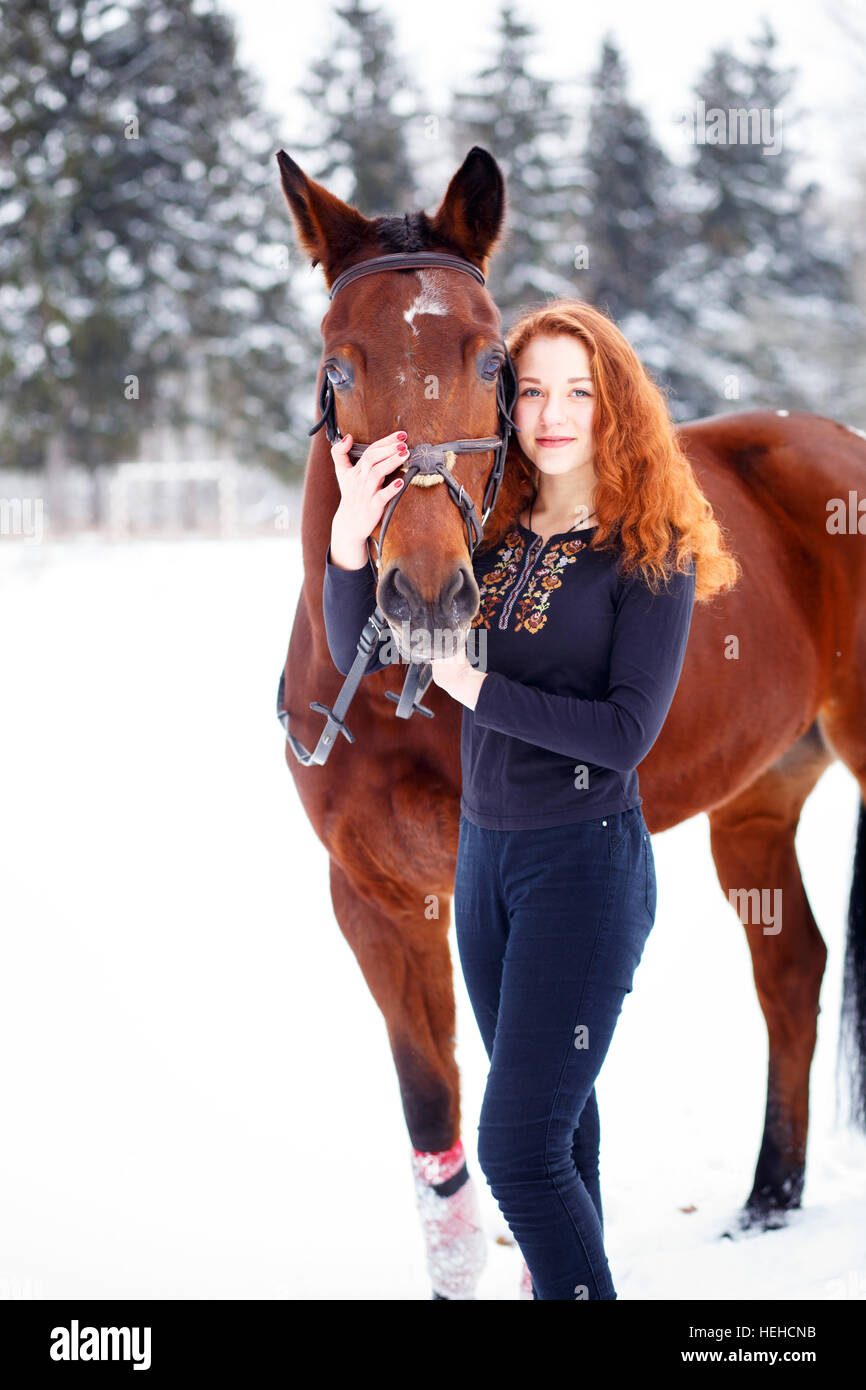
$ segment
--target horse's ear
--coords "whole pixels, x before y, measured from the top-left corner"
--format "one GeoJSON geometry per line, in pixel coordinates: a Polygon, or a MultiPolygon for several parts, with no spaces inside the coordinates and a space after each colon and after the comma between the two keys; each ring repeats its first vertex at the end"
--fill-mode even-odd
{"type": "Polygon", "coordinates": [[[370,240],[370,224],[358,210],[345,203],[307,175],[283,149],[276,153],[283,190],[299,240],[311,258],[312,265],[322,264],[330,288],[332,277],[329,271],[370,240]]]}
{"type": "Polygon", "coordinates": [[[444,238],[460,247],[465,255],[486,273],[486,261],[503,230],[506,201],[505,182],[498,164],[488,151],[474,145],[452,178],[439,208],[431,220],[434,230],[444,238]]]}

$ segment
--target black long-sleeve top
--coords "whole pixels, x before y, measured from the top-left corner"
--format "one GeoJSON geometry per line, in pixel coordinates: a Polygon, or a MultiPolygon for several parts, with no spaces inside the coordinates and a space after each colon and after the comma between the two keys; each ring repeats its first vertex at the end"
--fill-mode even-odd
{"type": "MultiPolygon", "coordinates": [[[[642,802],[636,768],[658,738],[675,692],[684,659],[694,601],[695,572],[673,573],[666,588],[654,595],[639,570],[624,578],[617,571],[618,550],[593,551],[588,544],[597,527],[553,535],[546,541],[516,521],[497,547],[474,556],[473,568],[482,598],[467,648],[471,663],[486,672],[474,711],[463,706],[461,741],[462,789],[460,811],[478,826],[505,830],[568,824],[633,808],[642,802]]],[[[360,632],[376,605],[376,579],[370,562],[358,570],[345,571],[332,564],[329,546],[323,590],[324,615],[330,652],[337,668],[346,675],[355,657],[360,632]]],[[[391,664],[372,654],[365,675],[391,664]]]]}

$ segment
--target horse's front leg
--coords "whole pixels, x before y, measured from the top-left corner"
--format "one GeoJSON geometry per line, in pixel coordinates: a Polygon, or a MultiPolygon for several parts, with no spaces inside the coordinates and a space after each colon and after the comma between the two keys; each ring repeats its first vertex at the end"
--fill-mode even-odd
{"type": "Polygon", "coordinates": [[[374,901],[363,865],[359,865],[358,883],[365,880],[362,890],[332,857],[331,862],[331,893],[337,919],[386,1021],[412,1150],[410,1156],[434,1299],[472,1300],[487,1255],[474,1184],[468,1172],[460,1134],[459,1074],[454,1056],[455,1018],[451,957],[447,937],[450,918],[450,898],[444,894],[419,892],[415,886],[379,881],[374,901]]]}

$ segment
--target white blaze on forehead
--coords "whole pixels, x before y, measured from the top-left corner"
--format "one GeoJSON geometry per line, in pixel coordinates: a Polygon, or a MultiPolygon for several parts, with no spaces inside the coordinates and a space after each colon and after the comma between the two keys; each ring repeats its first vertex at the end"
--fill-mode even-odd
{"type": "Polygon", "coordinates": [[[421,290],[403,316],[412,329],[413,333],[417,335],[419,331],[414,322],[415,316],[421,314],[433,314],[444,315],[448,313],[448,305],[446,300],[445,287],[441,273],[434,270],[422,270],[417,272],[421,280],[421,290]]]}

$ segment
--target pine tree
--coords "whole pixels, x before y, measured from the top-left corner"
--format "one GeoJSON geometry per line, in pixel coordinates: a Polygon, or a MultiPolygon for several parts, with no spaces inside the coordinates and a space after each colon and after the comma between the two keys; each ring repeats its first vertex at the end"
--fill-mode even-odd
{"type": "Polygon", "coordinates": [[[619,51],[609,35],[603,42],[599,65],[593,76],[586,158],[590,211],[587,219],[590,262],[587,276],[595,306],[606,309],[616,321],[637,310],[652,314],[660,306],[659,282],[674,255],[681,249],[680,219],[669,197],[674,178],[669,159],[652,136],[646,116],[627,98],[627,74],[619,51]]]}
{"type": "Polygon", "coordinates": [[[314,154],[318,162],[313,177],[328,186],[338,187],[340,196],[368,217],[394,214],[411,209],[416,186],[406,139],[407,122],[415,112],[398,95],[408,85],[399,70],[393,47],[393,27],[389,18],[377,7],[365,9],[361,0],[351,0],[351,4],[335,7],[326,56],[312,65],[312,79],[300,88],[315,127],[313,140],[291,142],[292,153],[314,154]]]}
{"type": "MultiPolygon", "coordinates": [[[[819,190],[814,182],[801,189],[794,185],[797,151],[790,141],[789,122],[799,114],[788,106],[795,70],[775,68],[776,37],[767,25],[763,33],[751,41],[755,51],[752,61],[740,60],[725,50],[716,52],[698,89],[709,110],[750,112],[748,122],[741,116],[735,138],[731,119],[719,127],[724,138],[717,142],[707,139],[695,144],[694,174],[706,187],[715,189],[715,195],[701,217],[702,237],[709,250],[708,267],[749,256],[749,270],[783,286],[801,288],[807,279],[809,292],[838,293],[843,279],[839,264],[815,236],[811,220],[819,190]],[[746,130],[750,139],[738,138],[746,130]]],[[[733,283],[731,302],[741,303],[746,284],[733,283]]]]}
{"type": "Polygon", "coordinates": [[[0,89],[1,218],[0,267],[7,291],[0,302],[0,379],[16,406],[4,418],[5,462],[38,467],[49,449],[90,466],[135,455],[149,429],[202,424],[219,454],[237,453],[286,467],[286,457],[300,452],[309,391],[309,352],[279,250],[287,241],[273,158],[276,143],[259,108],[254,88],[236,60],[234,29],[206,0],[163,0],[156,9],[139,0],[7,0],[4,12],[7,59],[0,89]],[[304,414],[294,427],[285,358],[304,381],[304,414]],[[199,401],[190,390],[190,375],[202,375],[208,389],[199,401]]]}
{"type": "Polygon", "coordinates": [[[489,288],[505,319],[530,303],[539,303],[545,296],[576,295],[575,244],[583,195],[578,165],[570,149],[570,117],[560,105],[555,83],[531,74],[529,67],[537,33],[533,25],[517,18],[513,6],[505,3],[498,14],[494,51],[488,63],[478,72],[469,89],[455,92],[452,101],[453,154],[461,160],[475,143],[490,151],[502,168],[507,184],[508,202],[506,232],[491,265],[489,288]]]}
{"type": "MultiPolygon", "coordinates": [[[[850,265],[849,276],[851,294],[858,309],[866,321],[866,150],[863,143],[862,104],[856,100],[866,58],[866,14],[858,0],[834,0],[827,15],[832,21],[847,63],[847,72],[841,74],[834,100],[827,113],[837,134],[848,177],[847,187],[837,195],[832,208],[834,223],[843,241],[850,265]]],[[[830,413],[861,428],[866,428],[866,331],[860,330],[853,344],[846,343],[844,361],[838,361],[836,400],[830,413]]]]}
{"type": "Polygon", "coordinates": [[[819,211],[819,187],[814,183],[796,185],[797,151],[790,137],[799,113],[792,106],[795,71],[777,66],[775,36],[767,24],[752,42],[752,57],[741,59],[729,50],[716,51],[695,89],[700,105],[691,169],[704,198],[699,216],[701,253],[681,282],[681,294],[695,304],[697,323],[690,343],[718,409],[754,406],[833,412],[839,382],[836,369],[848,357],[863,323],[851,300],[850,272],[844,247],[833,243],[819,211]]]}
{"type": "Polygon", "coordinates": [[[682,171],[673,165],[652,134],[648,120],[628,95],[628,73],[612,36],[604,37],[599,62],[592,76],[586,155],[586,175],[589,210],[586,215],[587,267],[583,284],[585,297],[615,320],[660,386],[668,392],[670,409],[676,418],[691,416],[702,395],[700,384],[690,369],[688,353],[680,350],[693,318],[687,305],[678,300],[676,289],[689,242],[696,232],[682,171]]]}

